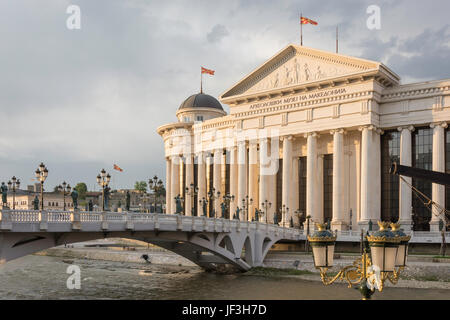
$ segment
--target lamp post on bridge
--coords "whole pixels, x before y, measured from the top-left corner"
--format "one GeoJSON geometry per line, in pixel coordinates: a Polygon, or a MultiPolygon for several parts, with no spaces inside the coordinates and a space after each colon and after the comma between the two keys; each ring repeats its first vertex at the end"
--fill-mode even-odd
{"type": "Polygon", "coordinates": [[[249,204],[250,206],[253,202],[253,199],[251,198],[249,199],[248,195],[244,198],[246,199],[242,199],[242,203],[243,209],[245,213],[246,221],[248,221],[248,216],[249,204]]]}
{"type": "Polygon", "coordinates": [[[264,209],[265,219],[267,225],[268,223],[268,209],[271,208],[272,203],[267,200],[265,200],[261,205],[264,209]]]}
{"type": "Polygon", "coordinates": [[[45,181],[48,176],[48,170],[42,161],[38,168],[35,172],[36,179],[41,183],[40,193],[41,195],[41,210],[44,210],[44,196],[43,198],[44,183],[45,181]]]}
{"type": "MultiPolygon", "coordinates": [[[[233,201],[234,203],[235,196],[228,193],[227,193],[222,197],[223,199],[223,203],[225,211],[229,211],[230,207],[230,203],[233,201]]],[[[223,212],[222,217],[223,218],[224,218],[225,212],[223,212]]],[[[231,212],[229,212],[230,217],[231,216],[231,212]]]]}
{"type": "Polygon", "coordinates": [[[220,198],[220,191],[215,192],[215,188],[214,187],[208,192],[207,196],[208,196],[209,203],[211,203],[211,205],[213,213],[214,218],[216,218],[216,213],[214,205],[216,199],[220,198]]]}
{"type": "Polygon", "coordinates": [[[191,198],[191,216],[196,216],[195,211],[195,204],[194,200],[196,195],[197,197],[199,188],[193,185],[195,184],[191,183],[190,186],[185,188],[186,196],[190,196],[191,198]]]}
{"type": "Polygon", "coordinates": [[[16,190],[18,190],[20,186],[20,180],[13,176],[9,182],[8,180],[8,186],[9,190],[12,190],[13,194],[13,210],[15,210],[15,198],[16,190]]]}
{"type": "Polygon", "coordinates": [[[70,194],[71,188],[70,184],[67,184],[65,181],[62,183],[63,184],[58,186],[58,191],[62,192],[63,194],[63,204],[64,212],[66,209],[66,204],[65,197],[70,194]]]}
{"type": "Polygon", "coordinates": [[[163,189],[163,183],[161,179],[157,179],[159,178],[155,175],[153,178],[149,179],[149,189],[154,192],[153,193],[155,198],[154,199],[154,212],[156,212],[157,198],[158,193],[163,189]]]}
{"type": "Polygon", "coordinates": [[[111,177],[110,175],[106,173],[105,169],[102,169],[100,173],[97,177],[97,182],[102,188],[102,211],[105,211],[105,188],[108,187],[111,177]]]}

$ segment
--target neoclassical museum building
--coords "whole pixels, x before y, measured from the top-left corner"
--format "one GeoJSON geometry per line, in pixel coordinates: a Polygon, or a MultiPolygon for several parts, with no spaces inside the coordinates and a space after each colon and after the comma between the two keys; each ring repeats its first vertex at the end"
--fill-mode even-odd
{"type": "Polygon", "coordinates": [[[438,231],[441,225],[439,212],[414,194],[411,185],[445,209],[450,207],[450,196],[444,186],[413,178],[400,178],[389,173],[391,162],[398,161],[403,165],[443,172],[450,171],[450,131],[447,124],[450,120],[450,79],[400,85],[400,77],[382,63],[323,51],[302,46],[289,45],[223,93],[218,99],[201,92],[188,97],[180,106],[176,114],[179,121],[161,126],[157,130],[164,140],[166,164],[166,213],[174,213],[181,208],[185,215],[204,215],[245,220],[253,220],[299,227],[309,218],[314,222],[330,222],[332,230],[358,230],[378,221],[399,221],[405,230],[438,231]],[[223,110],[221,103],[229,105],[230,115],[223,110]]]}

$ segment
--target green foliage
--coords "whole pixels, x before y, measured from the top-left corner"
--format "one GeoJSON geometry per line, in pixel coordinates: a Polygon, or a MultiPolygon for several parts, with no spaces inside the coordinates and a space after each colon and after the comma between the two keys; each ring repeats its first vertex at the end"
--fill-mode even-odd
{"type": "Polygon", "coordinates": [[[145,192],[147,189],[147,183],[144,181],[136,181],[134,188],[136,190],[141,192],[145,192]]]}
{"type": "Polygon", "coordinates": [[[79,197],[79,199],[85,199],[86,197],[87,187],[86,183],[82,182],[79,182],[74,188],[78,193],[79,197]]]}

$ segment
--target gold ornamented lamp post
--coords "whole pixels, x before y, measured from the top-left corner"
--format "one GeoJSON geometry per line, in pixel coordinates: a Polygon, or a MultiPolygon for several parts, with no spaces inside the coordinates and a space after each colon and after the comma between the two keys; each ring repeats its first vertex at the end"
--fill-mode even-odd
{"type": "Polygon", "coordinates": [[[336,238],[331,231],[326,230],[326,224],[316,224],[318,230],[311,236],[307,236],[312,248],[315,267],[320,270],[321,280],[325,285],[329,285],[333,283],[337,280],[342,280],[347,281],[349,288],[359,284],[359,290],[363,296],[363,300],[370,299],[376,288],[382,293],[385,280],[389,280],[392,284],[397,284],[400,273],[406,265],[408,249],[408,243],[410,239],[400,228],[399,223],[378,222],[380,229],[372,234],[366,237],[370,248],[370,256],[365,248],[361,257],[354,261],[352,265],[343,267],[334,277],[329,277],[326,272],[333,267],[333,260],[336,238]],[[388,230],[390,225],[393,230],[388,230]]]}

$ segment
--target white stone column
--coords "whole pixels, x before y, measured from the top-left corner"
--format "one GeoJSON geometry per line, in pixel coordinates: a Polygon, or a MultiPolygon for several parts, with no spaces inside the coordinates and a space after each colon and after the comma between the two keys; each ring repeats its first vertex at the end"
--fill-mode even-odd
{"type": "Polygon", "coordinates": [[[170,157],[167,157],[166,160],[166,213],[167,213],[171,212],[171,162],[170,157]]]}
{"type": "Polygon", "coordinates": [[[214,196],[215,197],[214,201],[214,205],[215,217],[220,217],[221,211],[221,205],[220,207],[222,193],[221,195],[221,179],[222,167],[221,162],[222,164],[222,158],[223,150],[221,149],[216,149],[214,152],[213,162],[214,160],[213,167],[214,172],[213,175],[213,187],[215,191],[214,196]],[[220,198],[219,199],[218,194],[220,194],[220,198]]]}
{"type": "MultiPolygon", "coordinates": [[[[257,205],[261,210],[265,210],[262,204],[265,200],[270,201],[267,194],[268,168],[268,141],[265,137],[264,139],[260,139],[259,143],[260,147],[259,149],[260,153],[259,170],[259,201],[257,205]]],[[[265,217],[264,215],[264,220],[260,220],[266,222],[266,216],[268,213],[264,211],[265,217]]]]}
{"type": "Polygon", "coordinates": [[[172,213],[176,213],[176,203],[175,198],[178,194],[179,196],[180,184],[180,157],[178,156],[172,156],[171,161],[172,166],[171,173],[171,207],[170,205],[171,211],[168,213],[174,214],[172,213]]]}
{"type": "Polygon", "coordinates": [[[238,144],[238,187],[237,206],[240,208],[239,217],[241,220],[245,220],[245,213],[243,210],[242,204],[247,194],[247,150],[245,141],[239,141],[238,144]]]}
{"type": "Polygon", "coordinates": [[[186,174],[185,189],[187,188],[187,191],[185,190],[185,215],[188,216],[192,216],[193,200],[192,195],[191,197],[190,193],[193,192],[193,188],[191,188],[191,183],[193,186],[194,182],[194,171],[193,158],[192,154],[190,154],[185,157],[186,161],[185,165],[186,169],[186,174]]]}
{"type": "Polygon", "coordinates": [[[316,188],[317,160],[317,139],[318,135],[316,132],[306,133],[305,136],[307,139],[307,162],[306,195],[306,215],[311,217],[312,221],[310,227],[311,230],[314,230],[314,223],[323,221],[323,216],[321,219],[319,211],[317,213],[316,198],[316,188]]]}
{"type": "MultiPolygon", "coordinates": [[[[410,177],[403,176],[399,183],[399,221],[402,227],[406,231],[410,231],[412,226],[412,191],[408,184],[412,186],[412,178],[410,177]],[[401,180],[404,179],[405,181],[401,180]]],[[[413,126],[407,126],[403,127],[399,127],[397,131],[401,132],[400,141],[400,164],[407,166],[412,166],[412,137],[411,132],[415,131],[413,126]]]]}
{"type": "Polygon", "coordinates": [[[206,199],[206,172],[205,155],[203,152],[199,152],[197,156],[197,173],[198,177],[197,182],[198,186],[197,203],[197,216],[202,216],[203,214],[203,209],[200,200],[206,199]]]}
{"type": "Polygon", "coordinates": [[[257,141],[250,141],[249,146],[249,195],[248,193],[249,199],[252,199],[252,204],[249,203],[248,215],[248,219],[250,222],[255,215],[255,208],[259,208],[258,201],[258,190],[259,192],[258,183],[258,175],[259,171],[258,162],[258,150],[257,152],[258,146],[257,141]]]}
{"type": "Polygon", "coordinates": [[[234,201],[230,201],[230,219],[233,219],[233,215],[235,214],[237,205],[238,204],[237,200],[238,194],[238,171],[237,156],[238,158],[237,151],[237,147],[235,146],[230,149],[230,195],[234,197],[234,201]]]}
{"type": "Polygon", "coordinates": [[[376,224],[381,218],[381,181],[380,136],[382,131],[371,125],[362,127],[358,130],[362,131],[361,145],[361,214],[359,224],[360,228],[368,231],[368,226],[369,220],[371,220],[374,228],[376,228],[376,224]]]}
{"type": "MultiPolygon", "coordinates": [[[[445,129],[448,125],[444,122],[440,123],[434,123],[429,126],[433,129],[433,144],[432,169],[434,171],[441,172],[445,172],[445,129]]],[[[444,208],[445,208],[445,187],[446,186],[434,183],[432,185],[432,201],[437,204],[444,208]]],[[[437,207],[433,205],[432,214],[430,225],[430,231],[435,232],[439,231],[439,222],[442,215],[440,211],[437,207]]]]}
{"type": "Polygon", "coordinates": [[[331,130],[331,133],[333,136],[333,189],[332,212],[332,230],[347,230],[347,225],[344,218],[344,195],[345,191],[344,184],[344,129],[331,130]]]}
{"type": "Polygon", "coordinates": [[[290,219],[291,213],[292,208],[289,208],[289,195],[291,191],[292,167],[292,144],[293,136],[284,136],[283,139],[283,161],[282,184],[282,211],[285,210],[284,214],[282,214],[282,225],[288,228],[290,219]]]}

